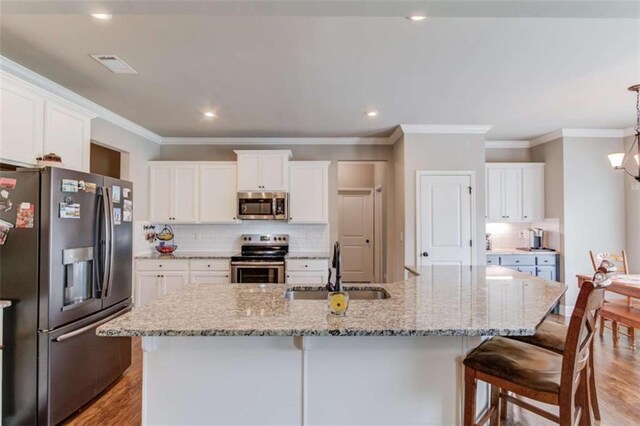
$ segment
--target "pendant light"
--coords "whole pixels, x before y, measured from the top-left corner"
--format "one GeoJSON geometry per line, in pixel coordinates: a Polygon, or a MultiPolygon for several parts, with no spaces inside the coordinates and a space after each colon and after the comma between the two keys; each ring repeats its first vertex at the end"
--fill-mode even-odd
{"type": "Polygon", "coordinates": [[[617,170],[623,170],[639,182],[640,182],[640,83],[639,85],[635,85],[628,88],[629,91],[636,92],[636,104],[637,118],[635,128],[635,137],[628,152],[626,153],[616,153],[608,155],[612,167],[617,170]],[[634,165],[631,159],[635,159],[635,165],[637,168],[635,172],[630,172],[627,167],[633,167],[634,165]],[[635,146],[636,151],[633,150],[635,146]],[[636,152],[635,155],[632,153],[636,152]]]}

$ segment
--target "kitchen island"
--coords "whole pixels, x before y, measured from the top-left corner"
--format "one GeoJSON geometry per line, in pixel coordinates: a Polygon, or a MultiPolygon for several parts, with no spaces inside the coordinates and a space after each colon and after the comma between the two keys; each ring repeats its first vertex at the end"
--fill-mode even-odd
{"type": "MultiPolygon", "coordinates": [[[[286,285],[191,285],[99,327],[97,333],[102,336],[143,336],[143,422],[147,424],[367,424],[460,424],[463,383],[461,359],[487,336],[533,334],[536,328],[566,290],[566,285],[499,268],[441,266],[429,268],[416,268],[419,276],[398,283],[367,285],[387,292],[390,298],[377,300],[352,300],[346,317],[331,317],[325,300],[285,300],[286,285]]],[[[486,403],[486,393],[480,392],[479,407],[486,403]]]]}

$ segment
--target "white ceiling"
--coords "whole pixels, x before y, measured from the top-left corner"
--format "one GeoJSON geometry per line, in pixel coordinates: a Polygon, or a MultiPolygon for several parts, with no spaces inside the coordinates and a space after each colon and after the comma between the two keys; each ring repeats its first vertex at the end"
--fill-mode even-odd
{"type": "Polygon", "coordinates": [[[261,2],[217,1],[158,1],[136,2],[146,7],[132,7],[129,2],[3,2],[4,12],[0,22],[0,53],[140,125],[164,137],[343,137],[388,135],[397,124],[492,124],[489,139],[529,139],[562,128],[626,128],[634,124],[635,98],[626,88],[640,82],[640,10],[637,2],[590,2],[588,8],[579,1],[547,2],[545,8],[534,8],[535,2],[478,2],[472,7],[469,2],[398,2],[380,1],[296,2],[266,0],[261,2]],[[114,75],[90,58],[89,54],[116,54],[139,72],[135,75],[114,75]],[[98,22],[85,14],[98,4],[102,11],[123,12],[108,22],[98,22]],[[417,24],[402,18],[413,11],[427,11],[432,18],[417,24]],[[204,120],[201,111],[216,110],[217,119],[204,120]],[[374,120],[363,114],[371,108],[381,112],[374,120]],[[612,18],[598,19],[566,16],[602,16],[606,12],[612,18]]]}

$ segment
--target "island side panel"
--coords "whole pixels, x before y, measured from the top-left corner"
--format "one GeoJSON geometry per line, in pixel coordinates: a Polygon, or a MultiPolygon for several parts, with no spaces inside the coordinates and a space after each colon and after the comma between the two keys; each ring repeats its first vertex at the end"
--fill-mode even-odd
{"type": "Polygon", "coordinates": [[[144,353],[143,402],[143,424],[214,424],[237,425],[259,424],[264,425],[300,425],[302,417],[302,352],[295,347],[291,337],[144,337],[143,342],[144,353]]]}
{"type": "MultiPolygon", "coordinates": [[[[306,363],[306,417],[308,425],[340,424],[345,425],[394,424],[447,425],[462,425],[463,372],[462,361],[468,352],[481,343],[481,338],[460,336],[396,337],[364,336],[360,337],[305,337],[306,363]]],[[[487,402],[487,385],[478,384],[478,411],[485,409],[487,402]]]]}

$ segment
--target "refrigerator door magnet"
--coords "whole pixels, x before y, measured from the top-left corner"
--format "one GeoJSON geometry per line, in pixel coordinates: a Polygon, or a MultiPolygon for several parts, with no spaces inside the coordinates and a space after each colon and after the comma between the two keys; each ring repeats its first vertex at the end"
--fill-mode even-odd
{"type": "Polygon", "coordinates": [[[1,177],[0,180],[0,188],[13,189],[15,189],[16,185],[17,179],[11,178],[1,177]]]}
{"type": "Polygon", "coordinates": [[[132,201],[130,200],[124,200],[123,203],[123,218],[122,216],[123,221],[127,222],[131,222],[132,220],[132,201]]]}
{"type": "Polygon", "coordinates": [[[121,187],[119,186],[115,186],[115,184],[112,188],[112,201],[115,203],[120,203],[121,197],[121,187]]]}
{"type": "Polygon", "coordinates": [[[31,203],[27,202],[20,203],[18,208],[15,227],[18,228],[34,228],[34,221],[35,205],[31,203]]]}
{"type": "Polygon", "coordinates": [[[121,209],[119,208],[114,208],[113,211],[113,219],[114,225],[120,225],[121,223],[121,209]]]}
{"type": "Polygon", "coordinates": [[[5,190],[1,190],[0,193],[0,212],[5,212],[10,211],[13,205],[12,201],[9,198],[9,192],[5,190]]]}
{"type": "Polygon", "coordinates": [[[80,183],[76,180],[66,179],[62,179],[62,187],[61,191],[64,192],[78,192],[79,184],[80,183]]]}
{"type": "Polygon", "coordinates": [[[122,191],[123,198],[129,198],[130,196],[131,189],[127,188],[123,188],[122,191]]]}
{"type": "Polygon", "coordinates": [[[74,203],[59,203],[59,214],[60,218],[65,219],[80,219],[80,204],[74,203]]]}
{"type": "Polygon", "coordinates": [[[8,238],[9,230],[14,227],[14,225],[10,223],[0,219],[0,245],[4,245],[4,244],[8,238]]]}

